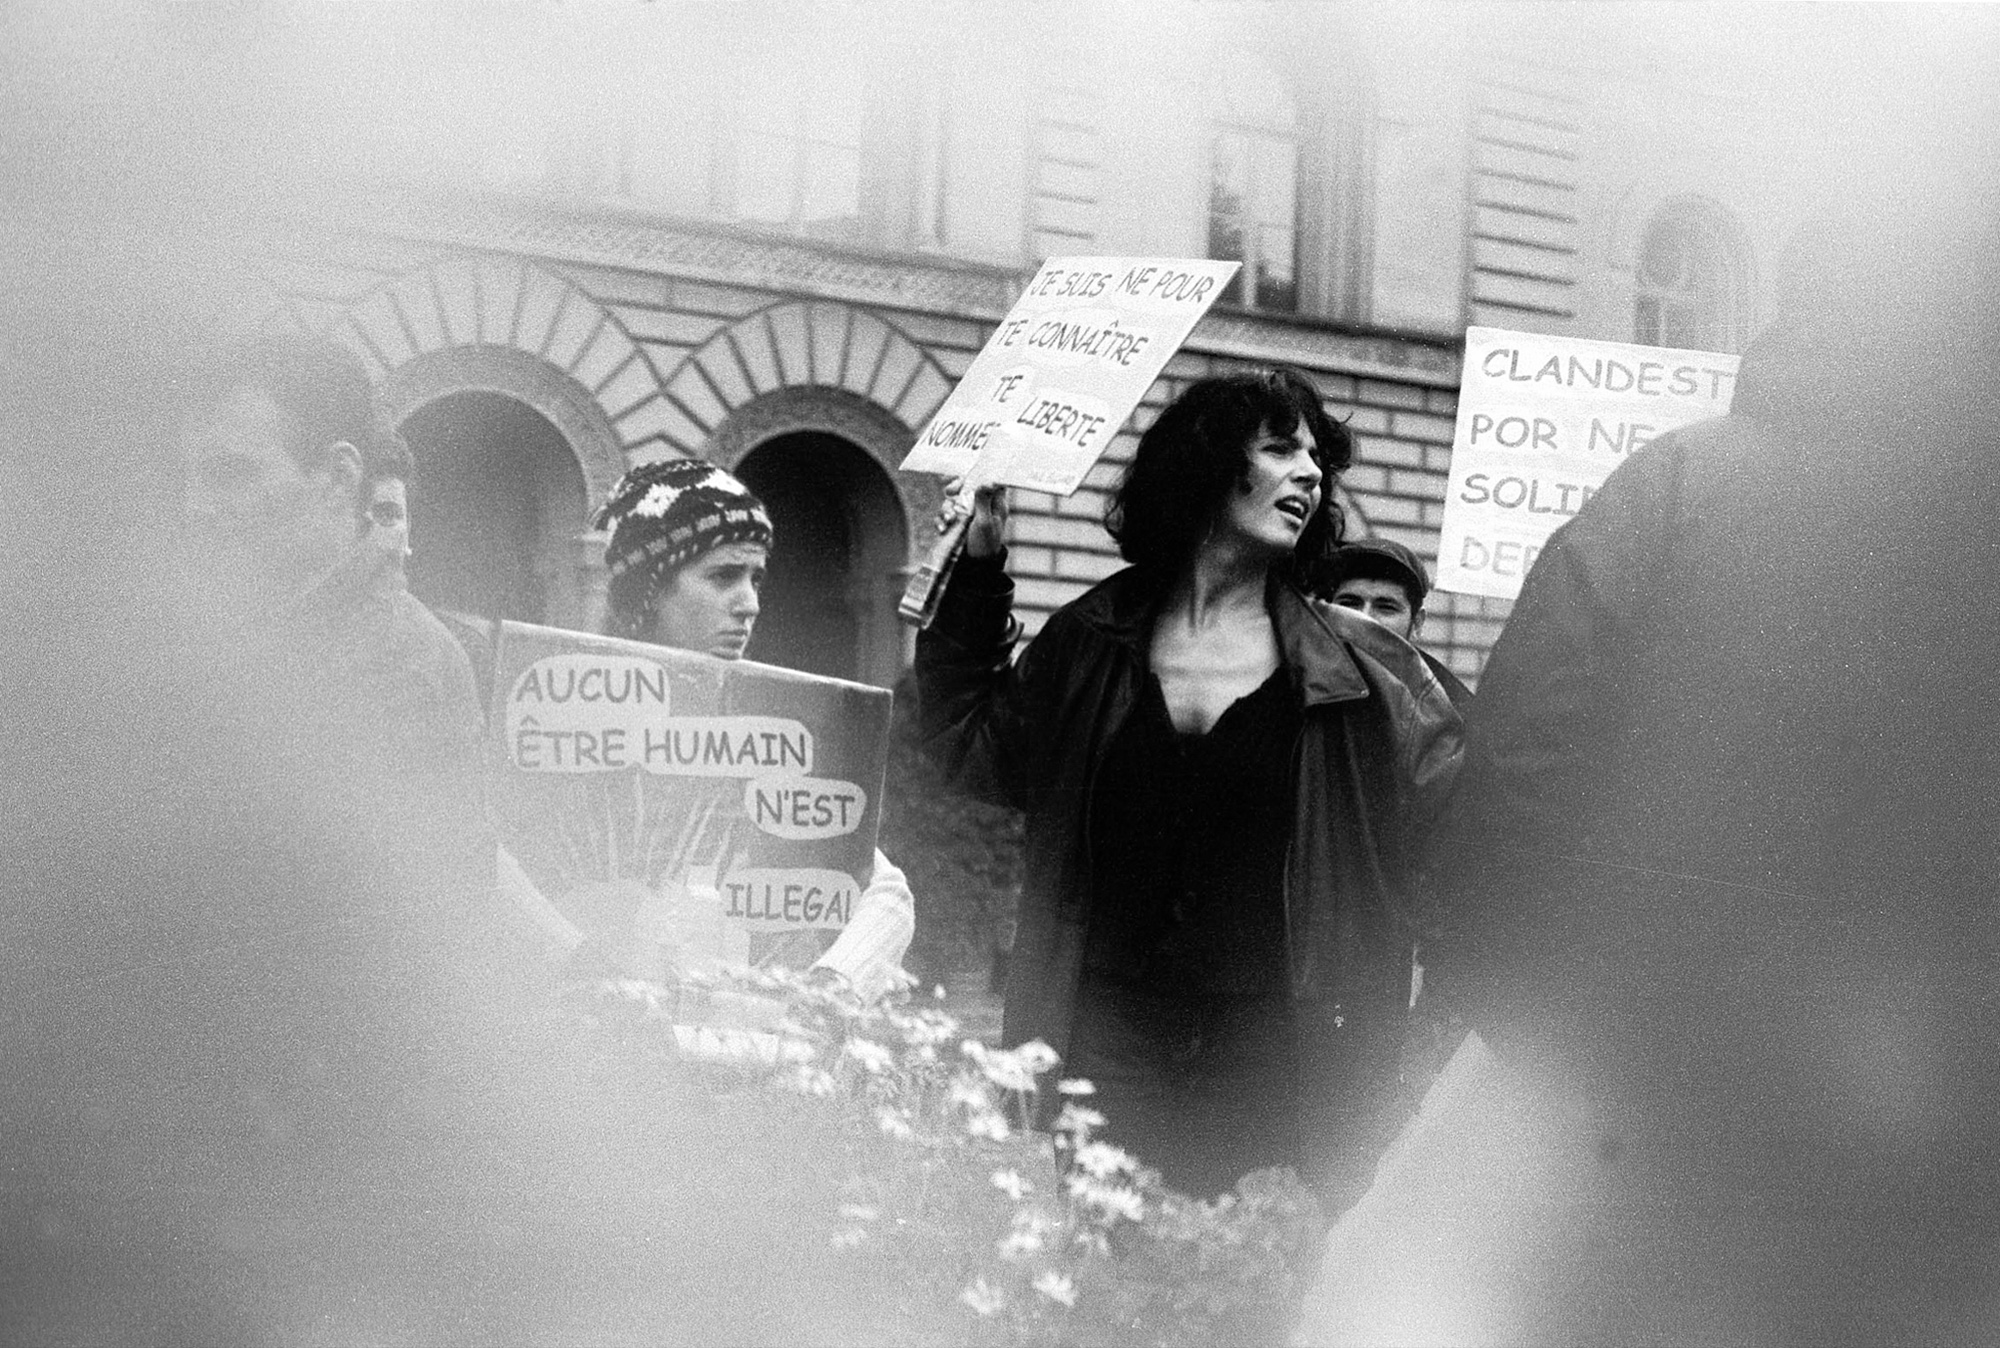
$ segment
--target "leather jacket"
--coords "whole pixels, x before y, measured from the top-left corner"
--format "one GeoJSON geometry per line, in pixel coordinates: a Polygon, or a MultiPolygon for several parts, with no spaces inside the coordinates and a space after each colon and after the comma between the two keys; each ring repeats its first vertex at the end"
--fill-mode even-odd
{"type": "MultiPolygon", "coordinates": [[[[1295,801],[1285,880],[1285,969],[1300,1042],[1302,1121],[1311,1179],[1338,1192],[1365,1180],[1381,1145],[1409,1001],[1418,860],[1425,831],[1440,807],[1461,759],[1460,719],[1445,691],[1414,648],[1379,626],[1273,579],[1268,598],[1284,661],[1302,708],[1302,728],[1294,751],[1295,801]]],[[[1161,584],[1137,567],[1113,576],[1052,616],[1017,664],[1012,659],[1011,584],[999,559],[966,559],[916,649],[921,724],[926,749],[962,788],[1026,812],[1026,853],[1018,935],[1009,966],[1003,1038],[1010,1046],[1037,1038],[1066,1053],[1092,907],[1089,806],[1107,747],[1138,701],[1161,584]]]]}

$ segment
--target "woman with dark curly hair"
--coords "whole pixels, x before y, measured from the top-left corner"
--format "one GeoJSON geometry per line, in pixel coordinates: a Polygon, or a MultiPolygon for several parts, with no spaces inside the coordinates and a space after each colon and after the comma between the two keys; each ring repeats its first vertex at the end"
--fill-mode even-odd
{"type": "Polygon", "coordinates": [[[1021,915],[1006,994],[1005,1041],[1044,1040],[1063,1057],[1065,1075],[1091,1079],[1108,1132],[1179,1190],[1212,1196],[1255,1168],[1294,1165],[1336,1209],[1360,1192],[1393,1122],[1398,1053],[1410,991],[1415,838],[1458,764],[1459,720],[1416,652],[1374,623],[1307,597],[1302,577],[1341,540],[1334,484],[1351,457],[1350,439],[1302,375],[1283,368],[1204,379],[1190,386],[1144,433],[1106,522],[1130,566],[1053,615],[1017,663],[1010,661],[1012,584],[1004,570],[1002,494],[980,492],[963,559],[916,654],[926,744],[960,783],[1027,811],[1027,849],[1021,915]]]}

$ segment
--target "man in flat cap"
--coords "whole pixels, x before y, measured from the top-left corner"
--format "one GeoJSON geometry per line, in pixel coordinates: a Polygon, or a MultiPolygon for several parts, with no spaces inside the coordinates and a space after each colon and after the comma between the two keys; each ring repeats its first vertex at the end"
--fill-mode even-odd
{"type": "MultiPolygon", "coordinates": [[[[1368,537],[1341,544],[1332,558],[1318,591],[1330,602],[1356,612],[1386,627],[1414,646],[1421,628],[1430,579],[1421,559],[1407,546],[1386,538],[1368,537]]],[[[1421,654],[1457,708],[1463,710],[1470,702],[1472,691],[1445,664],[1420,649],[1421,654]]]]}

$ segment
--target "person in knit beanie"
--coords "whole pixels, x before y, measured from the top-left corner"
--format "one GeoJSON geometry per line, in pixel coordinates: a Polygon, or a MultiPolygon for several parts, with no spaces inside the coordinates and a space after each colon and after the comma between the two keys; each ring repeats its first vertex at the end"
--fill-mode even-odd
{"type": "Polygon", "coordinates": [[[732,658],[742,657],[759,611],[759,596],[774,534],[770,518],[761,502],[735,477],[700,459],[670,459],[638,466],[622,477],[592,523],[610,534],[606,549],[612,634],[732,658]]]}
{"type": "MultiPolygon", "coordinates": [[[[621,478],[591,522],[607,534],[608,634],[733,660],[742,659],[760,609],[759,596],[775,531],[765,507],[739,480],[704,460],[676,459],[640,465],[621,478]]],[[[869,878],[842,933],[811,967],[813,976],[843,984],[870,1001],[909,980],[900,963],[915,933],[914,899],[903,872],[877,850],[869,878]]]]}

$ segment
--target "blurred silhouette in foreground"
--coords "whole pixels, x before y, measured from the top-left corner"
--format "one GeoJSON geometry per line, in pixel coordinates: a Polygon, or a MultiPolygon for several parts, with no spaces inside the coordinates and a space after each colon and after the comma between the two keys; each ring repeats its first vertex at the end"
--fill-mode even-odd
{"type": "Polygon", "coordinates": [[[0,1341],[56,1344],[669,1343],[835,1339],[838,1313],[816,1272],[822,1229],[800,1215],[832,1207],[798,1141],[612,1049],[536,1001],[491,892],[492,847],[477,788],[477,720],[462,652],[402,587],[394,554],[362,526],[375,425],[359,371],[302,376],[297,362],[214,362],[219,305],[202,284],[228,267],[207,247],[63,222],[0,221],[29,286],[7,293],[0,427],[17,452],[0,463],[0,520],[15,546],[1,562],[1,871],[7,887],[0,946],[0,1341]]]}
{"type": "Polygon", "coordinates": [[[2000,849],[2000,585],[1996,275],[1991,216],[1959,230],[1918,200],[1821,230],[1801,252],[1782,318],[1745,353],[1731,415],[1662,437],[1626,463],[1540,556],[1488,666],[1469,720],[1467,768],[1435,849],[1445,931],[1431,948],[1436,989],[1455,999],[1500,1060],[1440,1089],[1394,1183],[1346,1237],[1377,1263],[1327,1275],[1309,1342],[1882,1344],[1993,1342],[2000,1333],[2000,849]],[[1412,1318],[1386,1310],[1402,1284],[1412,1318]]]}

